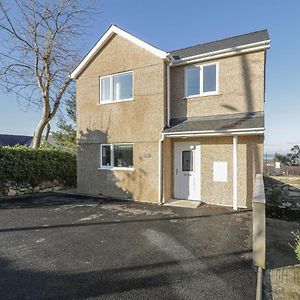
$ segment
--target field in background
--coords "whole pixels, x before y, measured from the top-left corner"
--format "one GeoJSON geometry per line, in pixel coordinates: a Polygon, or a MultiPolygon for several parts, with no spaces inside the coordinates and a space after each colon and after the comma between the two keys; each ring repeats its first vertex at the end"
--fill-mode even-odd
{"type": "Polygon", "coordinates": [[[276,166],[264,165],[264,175],[273,176],[287,176],[300,177],[300,166],[282,166],[279,168],[274,167],[276,166]]]}

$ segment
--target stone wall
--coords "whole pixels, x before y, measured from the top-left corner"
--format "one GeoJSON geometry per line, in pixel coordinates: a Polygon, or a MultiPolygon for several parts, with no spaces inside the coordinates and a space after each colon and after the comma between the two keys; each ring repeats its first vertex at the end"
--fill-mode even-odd
{"type": "Polygon", "coordinates": [[[1,184],[0,189],[0,197],[7,196],[16,196],[33,193],[43,192],[47,192],[59,190],[63,188],[63,185],[58,182],[60,181],[54,180],[52,181],[43,181],[39,184],[35,186],[31,186],[33,185],[26,183],[20,184],[14,183],[16,182],[8,181],[6,182],[1,184]]]}
{"type": "Polygon", "coordinates": [[[264,180],[266,196],[267,206],[275,206],[285,208],[289,208],[295,210],[300,210],[300,177],[276,176],[264,176],[264,180]]]}

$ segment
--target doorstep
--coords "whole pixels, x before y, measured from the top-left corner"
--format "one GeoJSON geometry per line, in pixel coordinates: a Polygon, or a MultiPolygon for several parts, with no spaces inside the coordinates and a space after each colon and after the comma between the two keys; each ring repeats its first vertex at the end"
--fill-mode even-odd
{"type": "Polygon", "coordinates": [[[164,203],[164,206],[184,207],[185,208],[196,208],[202,203],[199,201],[195,201],[183,199],[182,200],[178,199],[170,199],[168,202],[164,203]]]}

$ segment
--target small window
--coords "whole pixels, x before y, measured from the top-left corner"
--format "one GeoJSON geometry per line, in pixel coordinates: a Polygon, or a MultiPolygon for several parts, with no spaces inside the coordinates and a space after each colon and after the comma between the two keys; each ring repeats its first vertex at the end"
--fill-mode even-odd
{"type": "Polygon", "coordinates": [[[101,101],[110,101],[110,77],[103,77],[105,78],[101,78],[101,101]]]}
{"type": "Polygon", "coordinates": [[[218,70],[218,66],[217,62],[212,64],[202,65],[189,68],[186,69],[185,89],[186,97],[195,96],[200,96],[218,93],[218,80],[217,82],[218,74],[217,76],[218,70]]]}
{"type": "Polygon", "coordinates": [[[102,145],[101,158],[101,165],[104,167],[111,167],[111,146],[109,145],[102,145]]]}
{"type": "Polygon", "coordinates": [[[182,151],[182,171],[193,171],[193,151],[187,150],[186,151],[182,151]]]}
{"type": "Polygon", "coordinates": [[[187,69],[187,96],[196,95],[200,94],[200,69],[197,67],[193,67],[195,68],[191,68],[187,69]]]}
{"type": "Polygon", "coordinates": [[[104,144],[106,145],[101,145],[101,162],[100,164],[101,168],[105,169],[120,168],[133,168],[133,145],[131,144],[104,144]]]}
{"type": "Polygon", "coordinates": [[[216,90],[216,66],[214,63],[213,65],[203,66],[203,93],[210,92],[215,92],[216,90]]]}
{"type": "Polygon", "coordinates": [[[107,76],[103,77],[100,77],[100,103],[108,103],[116,101],[126,101],[133,100],[133,72],[131,71],[129,72],[121,73],[107,76]]]}

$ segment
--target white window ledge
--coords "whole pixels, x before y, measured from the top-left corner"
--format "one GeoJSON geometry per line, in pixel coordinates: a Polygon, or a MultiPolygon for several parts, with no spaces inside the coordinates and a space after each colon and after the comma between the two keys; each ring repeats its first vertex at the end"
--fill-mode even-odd
{"type": "Polygon", "coordinates": [[[134,168],[126,167],[115,167],[111,168],[105,167],[98,167],[98,170],[102,170],[117,171],[135,171],[135,169],[134,168]]]}
{"type": "Polygon", "coordinates": [[[222,95],[221,93],[217,92],[211,92],[213,93],[208,93],[195,95],[187,96],[183,98],[182,99],[182,100],[186,100],[196,98],[206,97],[211,96],[215,96],[222,95]]]}
{"type": "Polygon", "coordinates": [[[130,98],[121,100],[107,101],[102,101],[101,103],[101,101],[96,104],[98,105],[103,105],[117,103],[123,102],[127,102],[134,101],[134,98],[130,98]]]}

